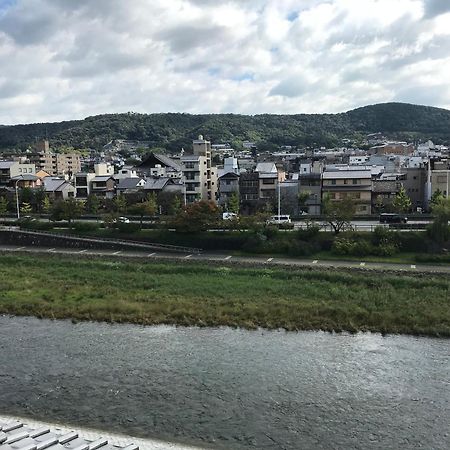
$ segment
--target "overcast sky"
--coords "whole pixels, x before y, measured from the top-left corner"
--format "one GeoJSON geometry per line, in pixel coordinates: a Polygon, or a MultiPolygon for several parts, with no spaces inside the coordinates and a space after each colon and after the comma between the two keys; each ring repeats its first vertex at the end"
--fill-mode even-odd
{"type": "Polygon", "coordinates": [[[398,101],[450,108],[450,0],[96,0],[0,0],[0,123],[7,124],[50,121],[80,118],[95,114],[118,112],[265,113],[340,112],[371,103],[398,101]]]}

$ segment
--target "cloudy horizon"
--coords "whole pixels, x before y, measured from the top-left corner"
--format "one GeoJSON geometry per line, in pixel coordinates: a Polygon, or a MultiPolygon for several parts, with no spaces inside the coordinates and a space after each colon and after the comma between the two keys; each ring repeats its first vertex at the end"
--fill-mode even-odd
{"type": "Polygon", "coordinates": [[[258,114],[263,113],[337,113],[370,104],[394,101],[421,104],[450,109],[450,0],[166,0],[94,0],[0,0],[0,124],[11,124],[79,119],[92,115],[133,111],[143,113],[165,112],[258,114]]]}

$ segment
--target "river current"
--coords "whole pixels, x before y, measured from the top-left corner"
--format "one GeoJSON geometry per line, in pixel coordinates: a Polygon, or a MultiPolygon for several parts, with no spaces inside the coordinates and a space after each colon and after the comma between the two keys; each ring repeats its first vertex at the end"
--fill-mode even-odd
{"type": "Polygon", "coordinates": [[[144,437],[161,439],[220,449],[450,449],[450,340],[403,336],[383,336],[376,334],[329,334],[320,332],[248,331],[225,328],[209,329],[78,323],[0,316],[0,414],[21,416],[113,431],[144,437]]]}

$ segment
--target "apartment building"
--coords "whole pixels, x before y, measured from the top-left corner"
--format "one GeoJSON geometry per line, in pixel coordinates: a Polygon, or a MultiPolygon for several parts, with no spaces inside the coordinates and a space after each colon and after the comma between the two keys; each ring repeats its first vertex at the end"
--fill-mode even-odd
{"type": "Polygon", "coordinates": [[[201,200],[210,201],[217,201],[218,183],[217,167],[212,166],[211,159],[211,142],[204,139],[200,134],[198,139],[193,141],[193,155],[183,155],[180,159],[182,171],[182,180],[185,185],[185,193],[186,203],[190,203],[201,200]]]}
{"type": "Polygon", "coordinates": [[[79,154],[75,153],[55,153],[50,150],[49,142],[47,139],[39,142],[35,145],[35,152],[28,155],[29,162],[35,165],[37,170],[43,170],[52,176],[63,175],[71,175],[81,171],[81,158],[79,154]]]}
{"type": "Polygon", "coordinates": [[[322,199],[328,195],[331,201],[339,201],[349,197],[354,200],[356,208],[356,215],[366,215],[371,214],[372,188],[372,174],[370,170],[337,170],[333,171],[325,171],[322,175],[322,199]]]}

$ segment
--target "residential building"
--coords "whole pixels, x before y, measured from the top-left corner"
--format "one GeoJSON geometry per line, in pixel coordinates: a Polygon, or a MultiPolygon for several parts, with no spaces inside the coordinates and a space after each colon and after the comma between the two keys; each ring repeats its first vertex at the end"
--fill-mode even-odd
{"type": "Polygon", "coordinates": [[[81,171],[81,156],[77,153],[55,153],[50,150],[49,142],[47,139],[39,142],[35,145],[35,152],[28,155],[29,162],[35,165],[37,170],[43,170],[52,176],[63,175],[68,175],[70,176],[77,172],[81,171]]]}
{"type": "Polygon", "coordinates": [[[258,205],[259,199],[259,176],[258,172],[245,172],[240,175],[239,180],[239,190],[240,198],[241,210],[246,213],[252,213],[256,211],[258,205]]]}
{"type": "Polygon", "coordinates": [[[217,200],[218,183],[217,168],[211,165],[211,143],[205,139],[200,135],[198,139],[193,141],[193,155],[183,155],[180,159],[182,170],[182,179],[185,185],[185,195],[186,203],[191,203],[200,200],[213,201],[217,200]]]}
{"type": "Polygon", "coordinates": [[[161,154],[150,153],[150,154],[146,156],[142,162],[135,167],[137,174],[138,175],[143,177],[148,176],[160,176],[177,179],[180,179],[182,175],[182,169],[181,164],[173,159],[161,154]]]}
{"type": "Polygon", "coordinates": [[[74,186],[63,178],[57,177],[49,177],[51,176],[43,178],[43,185],[46,192],[49,197],[56,200],[58,199],[63,200],[70,198],[75,197],[76,190],[74,186]]]}
{"type": "Polygon", "coordinates": [[[221,173],[218,178],[219,188],[218,194],[219,198],[218,203],[223,206],[227,206],[231,196],[235,195],[239,196],[239,176],[236,172],[232,171],[225,171],[225,169],[221,169],[221,173]]]}
{"type": "MultiPolygon", "coordinates": [[[[114,168],[112,165],[104,163],[99,163],[94,165],[94,173],[86,172],[80,172],[76,173],[74,178],[75,182],[76,193],[76,197],[82,199],[86,199],[92,192],[92,186],[93,180],[97,177],[106,177],[108,179],[114,175],[114,168]]],[[[101,194],[102,190],[97,186],[96,194],[101,194]]],[[[101,181],[97,179],[100,183],[101,186],[101,181]]],[[[104,191],[105,195],[106,197],[106,191],[104,191]]],[[[111,185],[111,182],[108,184],[111,185]]]]}
{"type": "Polygon", "coordinates": [[[11,179],[20,175],[36,175],[36,168],[34,164],[23,163],[19,161],[13,160],[8,161],[0,161],[0,187],[1,185],[5,186],[10,184],[11,179]]]}
{"type": "Polygon", "coordinates": [[[333,170],[335,171],[326,170],[322,175],[322,198],[328,195],[331,201],[340,201],[345,198],[349,198],[353,199],[356,207],[355,215],[367,215],[371,214],[372,193],[372,174],[370,170],[333,170]]]}

